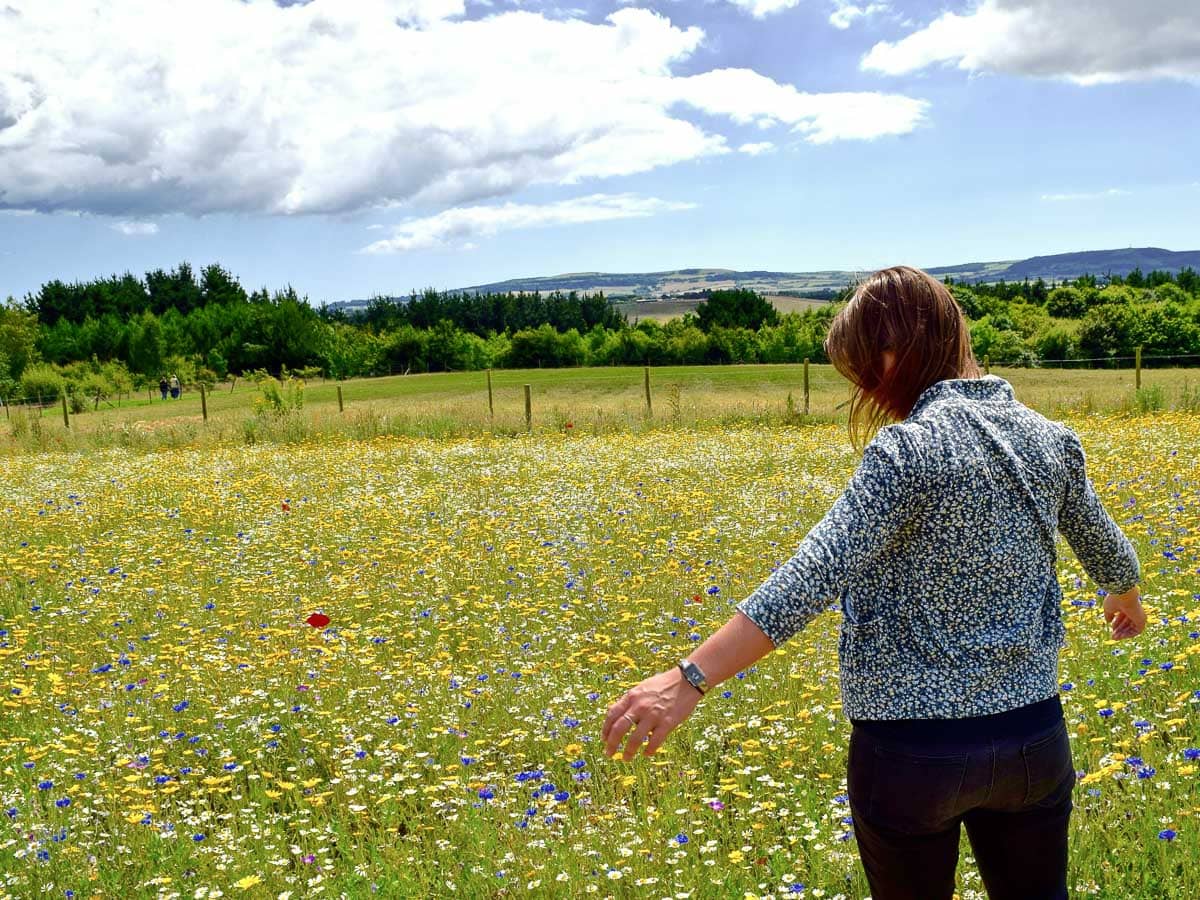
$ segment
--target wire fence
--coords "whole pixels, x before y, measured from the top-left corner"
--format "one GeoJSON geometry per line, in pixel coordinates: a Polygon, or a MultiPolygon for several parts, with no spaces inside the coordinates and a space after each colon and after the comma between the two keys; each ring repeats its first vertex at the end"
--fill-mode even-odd
{"type": "MultiPolygon", "coordinates": [[[[208,417],[208,402],[217,393],[232,393],[239,385],[244,390],[258,390],[259,380],[255,378],[234,376],[222,382],[185,384],[175,393],[169,390],[164,396],[154,383],[143,389],[108,392],[83,393],[68,386],[44,393],[0,393],[0,407],[10,421],[15,410],[43,417],[60,415],[65,426],[70,427],[70,417],[79,413],[139,406],[143,408],[186,402],[186,409],[192,409],[197,398],[205,422],[208,417]]],[[[546,367],[542,369],[502,369],[468,370],[446,373],[414,373],[409,369],[392,371],[392,377],[413,374],[476,374],[482,382],[470,389],[479,391],[486,376],[489,411],[492,407],[493,375],[499,380],[498,389],[506,391],[518,388],[531,372],[572,373],[555,387],[582,389],[595,385],[621,385],[644,392],[646,411],[652,410],[651,372],[680,368],[692,370],[711,368],[714,374],[732,367],[799,370],[803,372],[803,381],[791,384],[803,399],[803,411],[808,413],[810,389],[809,360],[799,363],[767,364],[725,363],[684,366],[620,366],[622,372],[604,372],[601,367],[546,367]],[[633,374],[638,368],[644,371],[643,378],[633,374]]],[[[995,360],[986,355],[982,361],[984,368],[1094,368],[1098,371],[1120,369],[1134,369],[1136,388],[1141,388],[1142,367],[1153,368],[1200,366],[1200,354],[1136,354],[1132,355],[1046,359],[1030,358],[995,360]]],[[[336,393],[339,412],[343,411],[353,392],[352,382],[336,381],[336,393]]],[[[823,384],[827,383],[827,367],[816,379],[823,384]]],[[[372,391],[370,399],[380,399],[377,391],[372,391]]],[[[322,377],[323,384],[335,381],[322,377]]],[[[843,403],[834,408],[838,411],[847,404],[843,403]]],[[[369,379],[354,379],[361,384],[369,379]]]]}

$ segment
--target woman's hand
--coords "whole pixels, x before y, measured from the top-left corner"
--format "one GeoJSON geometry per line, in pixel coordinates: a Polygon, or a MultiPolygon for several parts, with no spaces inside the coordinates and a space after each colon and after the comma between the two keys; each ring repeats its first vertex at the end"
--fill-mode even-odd
{"type": "Polygon", "coordinates": [[[646,756],[652,756],[674,728],[688,718],[703,695],[685,679],[677,667],[648,678],[628,692],[609,708],[602,732],[606,755],[613,757],[627,733],[631,733],[623,754],[624,761],[629,762],[636,756],[638,748],[646,737],[650,736],[644,752],[646,756]]]}
{"type": "Polygon", "coordinates": [[[1140,590],[1136,586],[1122,595],[1106,594],[1103,605],[1105,619],[1111,626],[1111,639],[1116,640],[1137,636],[1145,629],[1147,617],[1140,601],[1140,590]]]}

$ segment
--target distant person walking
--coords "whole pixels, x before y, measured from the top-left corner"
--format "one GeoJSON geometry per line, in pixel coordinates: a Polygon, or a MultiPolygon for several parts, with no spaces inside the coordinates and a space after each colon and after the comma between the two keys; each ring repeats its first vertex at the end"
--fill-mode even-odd
{"type": "Polygon", "coordinates": [[[167,377],[164,375],[160,377],[159,386],[161,397],[161,399],[165,401],[168,397],[169,385],[167,377]]]}
{"type": "Polygon", "coordinates": [[[962,312],[948,288],[922,271],[899,266],[870,275],[832,322],[825,346],[833,365],[853,384],[849,432],[856,447],[869,440],[849,486],[791,556],[739,605],[733,617],[674,668],[646,679],[610,707],[601,733],[610,757],[629,734],[623,758],[653,754],[709,689],[748,667],[793,636],[833,602],[841,606],[839,661],[843,711],[852,724],[848,752],[848,798],[858,850],[874,900],[950,900],[954,891],[961,826],[965,827],[984,886],[992,900],[1067,899],[1068,828],[1076,777],[1058,686],[1059,652],[1065,637],[1056,560],[1056,531],[1064,535],[1085,571],[1104,591],[1103,611],[1113,640],[1135,637],[1147,626],[1138,588],[1140,566],[1135,550],[1103,507],[1086,473],[1084,452],[1075,433],[1018,403],[1006,380],[979,372],[962,312]]]}
{"type": "Polygon", "coordinates": [[[173,399],[179,399],[181,391],[180,383],[178,378],[174,373],[170,377],[170,394],[173,399]]]}

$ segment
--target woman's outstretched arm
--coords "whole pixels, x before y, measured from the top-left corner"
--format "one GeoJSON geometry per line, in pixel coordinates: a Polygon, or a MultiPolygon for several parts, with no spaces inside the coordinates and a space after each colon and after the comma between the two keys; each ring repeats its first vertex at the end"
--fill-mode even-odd
{"type": "MultiPolygon", "coordinates": [[[[644,755],[653,755],[674,728],[688,718],[701,698],[699,691],[685,680],[679,668],[675,666],[642,682],[624,695],[610,707],[602,731],[607,756],[616,753],[626,735],[630,734],[624,753],[624,761],[632,761],[644,739],[649,735],[644,755]]],[[[686,657],[702,669],[711,689],[736,673],[749,667],[775,649],[771,639],[743,613],[738,611],[717,631],[686,657]]]]}

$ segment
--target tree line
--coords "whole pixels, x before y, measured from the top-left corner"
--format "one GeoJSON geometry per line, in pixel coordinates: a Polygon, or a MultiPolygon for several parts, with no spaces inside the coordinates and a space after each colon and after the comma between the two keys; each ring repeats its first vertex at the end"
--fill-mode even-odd
{"type": "MultiPolygon", "coordinates": [[[[235,276],[215,263],[196,272],[185,262],[169,271],[155,270],[141,278],[128,274],[73,283],[52,280],[20,302],[10,299],[0,310],[0,396],[93,398],[96,403],[175,373],[185,384],[256,372],[318,374],[337,379],[395,373],[475,369],[604,365],[827,362],[822,345],[831,318],[852,288],[837,293],[828,305],[782,315],[762,295],[750,290],[709,291],[695,312],[665,323],[644,319],[631,323],[603,294],[459,293],[428,290],[403,298],[376,298],[360,309],[312,305],[292,289],[246,291],[235,276]]],[[[1107,361],[1129,356],[1141,345],[1147,357],[1200,355],[1200,275],[1187,268],[1180,273],[1135,271],[1126,277],[1084,277],[1062,283],[1033,282],[982,284],[946,282],[969,317],[975,353],[996,363],[1027,365],[1064,360],[1107,361]]]]}

